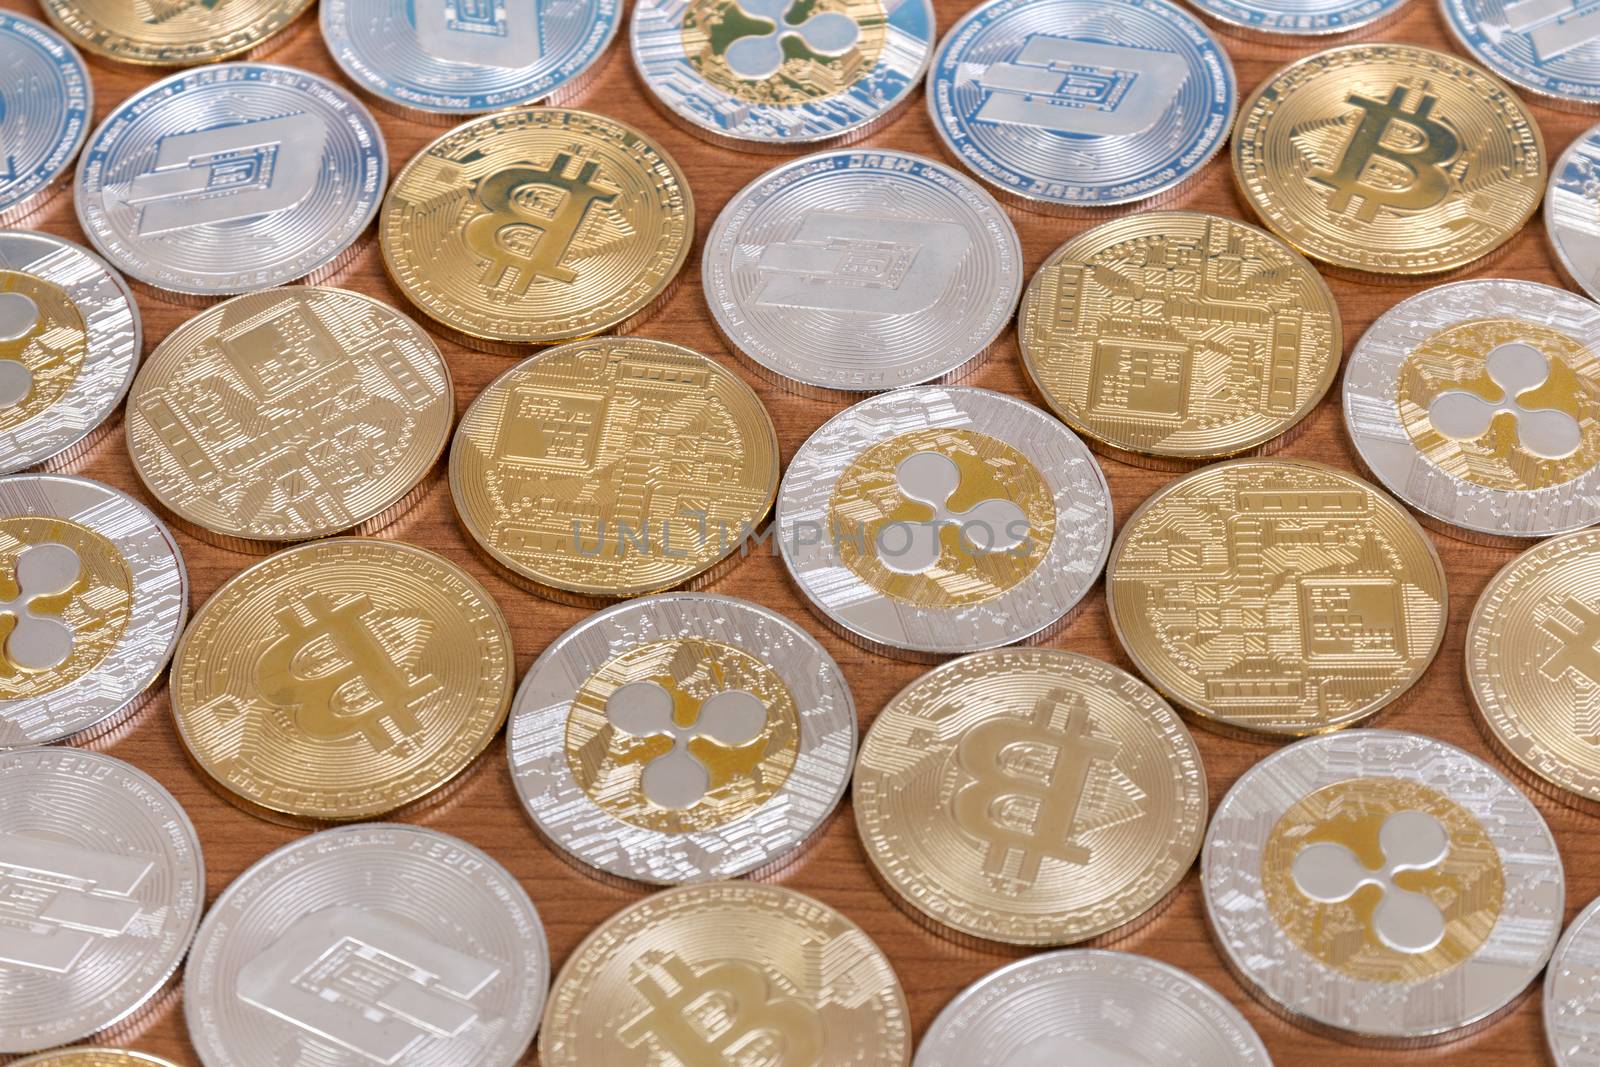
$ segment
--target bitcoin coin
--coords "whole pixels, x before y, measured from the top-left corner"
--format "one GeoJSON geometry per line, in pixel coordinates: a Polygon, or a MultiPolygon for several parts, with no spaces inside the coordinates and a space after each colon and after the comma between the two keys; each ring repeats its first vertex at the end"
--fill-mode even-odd
{"type": "Polygon", "coordinates": [[[1600,1036],[1595,1021],[1600,1005],[1600,931],[1595,919],[1600,915],[1600,899],[1583,908],[1556,946],[1543,982],[1542,1009],[1545,1035],[1552,1062],[1558,1067],[1595,1067],[1600,1064],[1600,1036]]]}
{"type": "Polygon", "coordinates": [[[762,1062],[850,1067],[906,1067],[910,1061],[910,1022],[904,994],[888,959],[863,930],[827,904],[785,888],[741,882],[722,882],[665,890],[621,910],[578,945],[554,981],[539,1039],[539,1058],[544,1067],[589,1067],[600,1064],[646,1063],[711,1065],[760,1055],[762,1062]]]}
{"type": "Polygon", "coordinates": [[[75,192],[78,222],[99,252],[135,282],[159,296],[181,302],[199,303],[303,280],[314,282],[330,276],[348,261],[378,209],[387,176],[387,157],[381,132],[371,114],[347,91],[304,71],[261,63],[234,63],[179,73],[152,84],[119,105],[93,134],[78,164],[75,192]]]}
{"type": "Polygon", "coordinates": [[[662,148],[634,128],[598,114],[557,108],[519,108],[493,114],[457,127],[420,151],[398,175],[384,203],[379,229],[385,267],[398,289],[452,338],[473,348],[506,353],[630,327],[665,301],[689,251],[694,231],[693,199],[682,170],[662,148]]]}
{"type": "Polygon", "coordinates": [[[800,851],[830,818],[848,783],[855,752],[856,722],[851,690],[836,663],[815,639],[782,616],[747,601],[718,596],[675,594],[630,601],[591,616],[556,639],[531,667],[514,700],[508,731],[511,776],[526,810],[545,837],[586,868],[613,876],[661,884],[727,878],[775,868],[800,851]]]}
{"type": "Polygon", "coordinates": [[[1492,767],[1459,749],[1423,736],[1384,730],[1357,730],[1304,740],[1267,757],[1244,773],[1217,808],[1204,845],[1201,880],[1207,917],[1226,964],[1265,1005],[1296,1024],[1360,1044],[1410,1048],[1456,1040],[1488,1025],[1514,1006],[1550,957],[1563,915],[1564,873],[1555,841],[1537,809],[1492,767]]]}
{"type": "Polygon", "coordinates": [[[839,151],[808,156],[768,172],[730,199],[706,240],[702,273],[706,301],[727,342],[763,377],[793,391],[816,396],[869,392],[959,378],[977,366],[1010,321],[1022,286],[1021,247],[1015,230],[999,205],[980,186],[940,163],[907,153],[839,151]]]}
{"type": "Polygon", "coordinates": [[[1145,684],[1107,663],[1056,649],[1005,649],[965,657],[932,670],[899,692],[876,718],[863,744],[854,777],[853,798],[857,827],[874,872],[909,913],[939,932],[1032,947],[1069,944],[1130,930],[1165,905],[1198,855],[1207,811],[1206,779],[1198,748],[1175,712],[1145,684]]]}
{"type": "Polygon", "coordinates": [[[944,148],[1009,203],[1051,213],[1124,205],[1170,195],[1200,172],[1227,139],[1237,102],[1237,82],[1224,48],[1195,18],[1165,0],[989,0],[962,18],[941,41],[928,75],[928,106],[944,148]]]}
{"type": "Polygon", "coordinates": [[[1595,181],[1600,169],[1600,125],[1575,138],[1552,169],[1544,209],[1544,224],[1554,260],[1567,282],[1593,299],[1600,299],[1600,182],[1595,181]]]}
{"type": "Polygon", "coordinates": [[[1243,198],[1270,229],[1317,263],[1370,279],[1437,276],[1459,270],[1497,249],[1518,232],[1538,207],[1546,180],[1546,158],[1538,125],[1516,96],[1490,74],[1457,57],[1411,45],[1386,43],[1330,49],[1291,64],[1265,80],[1243,107],[1231,150],[1234,174],[1243,198]]]}
{"type": "Polygon", "coordinates": [[[1569,110],[1600,111],[1600,20],[1584,0],[1559,0],[1530,3],[1523,0],[1438,0],[1445,22],[1462,47],[1500,77],[1548,105],[1569,110]]]}
{"type": "Polygon", "coordinates": [[[324,830],[277,849],[240,874],[214,902],[196,938],[184,981],[184,1009],[190,1038],[204,1067],[278,1067],[289,1062],[323,1067],[370,1067],[371,1063],[426,1067],[509,1067],[521,1063],[539,1022],[549,983],[549,951],[539,913],[515,877],[490,856],[456,837],[419,827],[381,823],[324,830]]]}
{"type": "Polygon", "coordinates": [[[1373,32],[1395,19],[1405,10],[1408,0],[1192,0],[1193,5],[1206,20],[1228,33],[1249,40],[1263,40],[1278,43],[1311,43],[1352,38],[1373,32]]]}
{"type": "Polygon", "coordinates": [[[31,1052],[77,1041],[133,1021],[168,987],[193,938],[204,902],[205,880],[199,840],[184,810],[165,788],[139,769],[112,757],[70,748],[37,748],[0,753],[0,989],[0,1054],[31,1052]]]}
{"type": "Polygon", "coordinates": [[[910,99],[926,69],[935,34],[935,14],[927,0],[642,0],[632,12],[631,49],[637,73],[666,117],[696,135],[731,149],[771,152],[849,143],[861,139],[891,120],[910,99]]]}
{"type": "Polygon", "coordinates": [[[75,1048],[39,1054],[16,1061],[10,1067],[175,1067],[167,1061],[144,1053],[108,1048],[75,1048]]]}
{"type": "Polygon", "coordinates": [[[1310,263],[1265,232],[1223,216],[1186,212],[1147,212],[1116,219],[1076,236],[1056,250],[1034,276],[1023,302],[1017,331],[1025,368],[1047,404],[1095,450],[1138,465],[1180,469],[1226,456],[1273,451],[1319,403],[1336,376],[1343,348],[1342,323],[1334,297],[1310,263]]]}
{"type": "Polygon", "coordinates": [[[487,591],[453,562],[420,548],[389,541],[342,537],[299,546],[269,557],[224,583],[199,611],[175,653],[170,695],[178,732],[190,755],[227,795],[257,813],[329,822],[370,818],[417,802],[463,773],[490,742],[507,716],[515,668],[509,631],[499,608],[487,591]]]}
{"type": "Polygon", "coordinates": [[[394,520],[420,499],[449,438],[455,405],[449,369],[432,339],[415,322],[374,298],[345,290],[299,286],[241,296],[204,310],[168,335],[142,368],[130,394],[126,423],[129,455],[149,491],[189,533],[225,547],[254,552],[346,531],[371,532],[394,520]]]}
{"type": "Polygon", "coordinates": [[[65,186],[69,171],[85,139],[92,113],[93,89],[88,71],[80,55],[54,31],[17,13],[0,11],[0,68],[9,72],[0,91],[0,144],[3,148],[4,169],[0,171],[0,224],[9,224],[37,210],[65,186]]]}
{"type": "Polygon", "coordinates": [[[265,53],[284,41],[284,32],[309,10],[312,0],[153,0],[131,3],[126,0],[41,0],[41,6],[54,24],[78,47],[112,63],[140,67],[184,67],[265,53]]]}
{"type": "Polygon", "coordinates": [[[748,542],[772,506],[780,470],[776,430],[758,398],[738,377],[699,353],[664,342],[638,338],[601,337],[559,346],[518,364],[491,383],[464,413],[451,448],[448,476],[456,511],[473,542],[521,584],[542,596],[568,603],[592,604],[711,581],[749,552],[748,542]]]}

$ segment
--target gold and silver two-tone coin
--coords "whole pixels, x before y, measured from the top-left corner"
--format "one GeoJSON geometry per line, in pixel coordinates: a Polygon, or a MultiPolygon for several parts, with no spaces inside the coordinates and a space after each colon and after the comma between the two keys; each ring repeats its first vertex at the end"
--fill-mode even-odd
{"type": "Polygon", "coordinates": [[[1245,772],[1217,808],[1203,850],[1202,887],[1208,920],[1227,965],[1264,1004],[1296,1024],[1355,1043],[1397,1048],[1436,1044],[1464,1037],[1511,1010],[1548,960],[1562,926],[1565,876],[1554,838],[1534,805],[1488,764],[1452,746],[1418,735],[1382,730],[1357,730],[1304,740],[1275,753],[1245,772]]]}
{"type": "Polygon", "coordinates": [[[1128,931],[1168,901],[1199,853],[1207,812],[1206,780],[1197,746],[1174,710],[1143,682],[1111,665],[1074,653],[1041,648],[995,650],[947,663],[909,684],[878,714],[863,744],[854,777],[853,802],[857,827],[874,872],[912,916],[942,933],[1032,947],[1070,944],[1128,931]]]}
{"type": "Polygon", "coordinates": [[[1142,676],[1202,725],[1227,732],[1283,738],[1327,732],[1362,723],[1405,694],[1433,661],[1444,636],[1448,588],[1442,564],[1426,533],[1399,504],[1363,480],[1329,466],[1305,460],[1246,459],[1205,467],[1181,478],[1149,497],[1125,524],[1107,566],[1107,603],[1112,628],[1142,676]]]}
{"type": "Polygon", "coordinates": [[[504,722],[513,688],[514,662],[509,628],[492,596],[464,570],[442,556],[404,543],[340,537],[291,548],[263,560],[223,584],[198,612],[175,653],[170,692],[178,733],[189,754],[231,800],[264,816],[329,822],[367,819],[412,805],[461,775],[485,749],[504,722]]]}
{"type": "Polygon", "coordinates": [[[554,982],[539,1037],[539,1057],[544,1067],[593,1067],[600,1064],[727,1064],[729,1050],[742,1050],[770,1062],[851,1067],[908,1067],[911,1051],[910,1019],[904,993],[888,959],[863,930],[827,904],[788,889],[744,882],[722,882],[672,889],[648,897],[619,912],[577,946],[554,982]]]}
{"type": "Polygon", "coordinates": [[[398,289],[438,326],[460,343],[482,350],[510,353],[629,327],[663,303],[687,257],[694,232],[694,202],[684,173],[666,151],[635,128],[605,116],[577,110],[523,107],[495,113],[457,127],[422,149],[396,177],[382,208],[379,230],[385,267],[398,289]]]}
{"type": "Polygon", "coordinates": [[[1545,1036],[1552,1063],[1557,1067],[1600,1067],[1600,899],[1587,905],[1574,920],[1556,947],[1547,968],[1541,1000],[1545,1036]]]}
{"type": "Polygon", "coordinates": [[[282,41],[282,34],[310,9],[313,0],[163,0],[131,3],[126,0],[40,0],[46,15],[75,45],[99,59],[122,65],[145,67],[182,67],[263,54],[282,41]]]}
{"type": "Polygon", "coordinates": [[[11,1067],[175,1067],[170,1062],[148,1054],[126,1050],[107,1048],[75,1048],[44,1053],[13,1062],[11,1067]]]}

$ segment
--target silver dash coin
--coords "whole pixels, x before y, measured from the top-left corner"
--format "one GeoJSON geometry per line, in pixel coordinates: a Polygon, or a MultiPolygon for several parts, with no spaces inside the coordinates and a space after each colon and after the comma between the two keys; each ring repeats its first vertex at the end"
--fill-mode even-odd
{"type": "Polygon", "coordinates": [[[517,793],[541,833],[580,865],[607,875],[659,884],[723,879],[773,869],[802,849],[832,815],[849,781],[857,743],[853,699],[842,671],[819,643],[796,624],[759,605],[718,595],[671,594],[629,601],[593,615],[557,639],[531,667],[515,698],[509,722],[508,757],[517,793]]]}
{"type": "Polygon", "coordinates": [[[1600,111],[1600,17],[1588,0],[1438,0],[1445,22],[1463,50],[1517,88],[1554,107],[1577,111],[1600,111]]]}
{"type": "Polygon", "coordinates": [[[86,479],[56,474],[21,474],[0,479],[0,611],[12,620],[0,645],[0,750],[91,738],[115,726],[141,706],[169,660],[188,615],[188,583],[184,562],[172,534],[146,507],[113,488],[86,479]]]}
{"type": "Polygon", "coordinates": [[[1271,1067],[1271,1059],[1259,1036],[1235,1007],[1208,985],[1174,966],[1143,956],[1114,951],[1079,949],[1046,953],[1005,966],[976,981],[956,996],[932,1022],[917,1051],[912,1067],[1060,1067],[1071,1064],[1110,1067],[1271,1067]]]}
{"type": "Polygon", "coordinates": [[[152,84],[117,107],[94,133],[80,158],[75,190],[78,221],[96,248],[129,278],[168,298],[193,303],[327,276],[341,267],[377,212],[387,178],[387,157],[380,129],[367,109],[349,92],[307,72],[261,63],[228,63],[182,72],[152,84]]]}
{"type": "Polygon", "coordinates": [[[1437,286],[1401,302],[1371,324],[1346,363],[1343,391],[1345,423],[1359,458],[1382,485],[1440,531],[1472,541],[1497,544],[1546,537],[1600,522],[1600,306],[1569,292],[1526,280],[1484,279],[1437,286]]]}
{"type": "Polygon", "coordinates": [[[204,904],[205,882],[200,843],[185,812],[167,790],[138,768],[108,756],[64,747],[0,753],[0,991],[0,1053],[23,1053],[75,1042],[130,1021],[167,987],[189,947],[204,904]]]}
{"type": "Polygon", "coordinates": [[[1469,1035],[1512,1008],[1548,960],[1562,926],[1564,873],[1554,838],[1534,805],[1490,765],[1452,746],[1419,735],[1366,729],[1314,737],[1283,748],[1246,771],[1217,808],[1203,849],[1201,882],[1208,919],[1226,963],[1264,1004],[1297,1024],[1358,1044],[1399,1048],[1441,1043],[1469,1035]]]}
{"type": "Polygon", "coordinates": [[[93,87],[82,57],[60,34],[38,22],[12,12],[0,11],[0,69],[6,72],[0,88],[0,224],[10,223],[38,209],[63,188],[72,164],[84,142],[92,113],[93,87]]]}
{"type": "Polygon", "coordinates": [[[796,452],[779,489],[775,532],[788,571],[821,619],[842,636],[875,652],[925,661],[1017,643],[1043,640],[1065,624],[1100,574],[1110,547],[1113,517],[1108,485],[1095,458],[1073,432],[1031,404],[993,391],[960,387],[924,386],[879,394],[845,410],[819,428],[796,452]]]}
{"type": "Polygon", "coordinates": [[[732,346],[769,380],[803,394],[864,393],[958,378],[976,367],[1011,319],[1023,285],[1020,240],[1002,208],[979,185],[945,165],[908,153],[836,151],[802,158],[764,174],[733,197],[712,227],[705,246],[702,275],[706,299],[717,325],[732,346]]]}
{"type": "Polygon", "coordinates": [[[1600,899],[1583,908],[1557,945],[1546,972],[1541,1006],[1546,1040],[1554,1067],[1600,1067],[1600,899]]]}
{"type": "Polygon", "coordinates": [[[205,1067],[279,1067],[287,1063],[350,1067],[390,1064],[408,1067],[508,1067],[521,1062],[537,1028],[550,980],[547,942],[537,910],[514,876],[486,853],[455,837],[417,826],[375,823],[323,831],[277,849],[238,876],[212,905],[196,938],[185,975],[184,1008],[190,1038],[205,1067]]]}
{"type": "Polygon", "coordinates": [[[1567,281],[1593,299],[1600,299],[1600,126],[1595,126],[1574,139],[1552,169],[1545,202],[1544,219],[1547,236],[1557,264],[1567,281]]]}
{"type": "Polygon", "coordinates": [[[1246,39],[1282,42],[1328,43],[1373,32],[1402,14],[1409,0],[1189,0],[1203,17],[1224,31],[1246,39]]]}

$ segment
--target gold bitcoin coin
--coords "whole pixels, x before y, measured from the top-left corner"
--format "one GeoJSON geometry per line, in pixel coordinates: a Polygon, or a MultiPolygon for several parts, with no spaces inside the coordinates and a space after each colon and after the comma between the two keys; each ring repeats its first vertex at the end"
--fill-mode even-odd
{"type": "Polygon", "coordinates": [[[384,263],[395,284],[421,310],[463,344],[483,350],[509,352],[625,328],[663,302],[687,256],[694,233],[693,199],[681,169],[661,147],[632,127],[603,116],[575,110],[537,107],[506,110],[457,127],[420,151],[395,179],[383,206],[379,226],[384,263]]]}
{"type": "Polygon", "coordinates": [[[579,945],[555,980],[539,1035],[540,1062],[546,1067],[592,1067],[603,1064],[719,1065],[737,1062],[850,1067],[902,1067],[911,1061],[910,1023],[904,994],[887,958],[862,929],[824,903],[784,888],[741,882],[716,882],[664,891],[622,910],[579,945]]]}
{"type": "Polygon", "coordinates": [[[1520,100],[1491,74],[1457,57],[1411,45],[1379,44],[1339,47],[1293,63],[1268,78],[1244,106],[1233,141],[1233,172],[1244,197],[1267,226],[1313,260],[1358,274],[1413,277],[1445,274],[1475,262],[1513,237],[1537,209],[1546,186],[1546,154],[1538,126],[1520,100]]]}
{"type": "Polygon", "coordinates": [[[1405,509],[1373,486],[1336,468],[1304,460],[1245,459],[1209,466],[1178,479],[1148,499],[1128,520],[1112,550],[1107,569],[1108,606],[1112,628],[1138,669],[1156,688],[1207,726],[1229,732],[1294,737],[1336,730],[1365,721],[1404,694],[1420,677],[1438,651],[1446,625],[1447,591],[1443,568],[1431,541],[1405,509]]]}
{"type": "Polygon", "coordinates": [[[182,67],[265,53],[267,44],[281,41],[279,35],[309,10],[313,0],[41,0],[41,6],[54,25],[76,46],[97,57],[117,63],[148,67],[182,67]]]}
{"type": "Polygon", "coordinates": [[[775,428],[758,398],[738,377],[701,354],[663,341],[605,336],[563,345],[529,358],[492,382],[467,410],[457,430],[449,462],[450,487],[459,517],[475,543],[523,585],[550,598],[583,605],[710,581],[741,555],[748,538],[772,506],[778,484],[779,456],[775,428]]]}
{"type": "Polygon", "coordinates": [[[983,652],[940,666],[904,688],[874,720],[857,763],[852,792],[858,829],[876,874],[913,916],[943,932],[1025,946],[1067,945],[1131,928],[1167,902],[1197,856],[1206,825],[1206,781],[1198,749],[1176,713],[1156,693],[1128,673],[1094,659],[1051,648],[983,652]]]}
{"type": "Polygon", "coordinates": [[[144,1053],[108,1048],[73,1048],[30,1056],[13,1062],[11,1067],[174,1067],[168,1061],[144,1053]]]}
{"type": "Polygon", "coordinates": [[[411,805],[456,777],[483,751],[504,721],[512,694],[514,661],[508,626],[491,595],[455,563],[412,545],[371,539],[338,538],[291,548],[263,560],[224,584],[197,614],[175,653],[170,698],[179,733],[191,756],[227,794],[251,811],[333,822],[369,818],[411,805]]]}
{"type": "Polygon", "coordinates": [[[1026,294],[1018,324],[1024,365],[1049,407],[1098,451],[1138,465],[1180,469],[1225,456],[1271,451],[1322,399],[1337,373],[1343,343],[1340,314],[1329,288],[1305,259],[1262,230],[1225,217],[1192,212],[1158,212],[1127,216],[1091,229],[1062,245],[1038,270],[1026,294]]]}

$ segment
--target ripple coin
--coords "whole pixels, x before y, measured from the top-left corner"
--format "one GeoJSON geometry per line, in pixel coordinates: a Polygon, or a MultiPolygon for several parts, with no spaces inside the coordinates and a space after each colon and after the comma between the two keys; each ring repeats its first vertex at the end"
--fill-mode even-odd
{"type": "Polygon", "coordinates": [[[29,18],[10,12],[0,12],[0,68],[9,71],[4,89],[0,89],[0,145],[6,146],[5,170],[0,172],[0,224],[16,221],[38,209],[65,186],[72,165],[86,137],[92,113],[93,87],[87,68],[78,52],[55,32],[29,18]]]}
{"type": "Polygon", "coordinates": [[[284,32],[309,10],[313,0],[201,0],[197,2],[158,0],[131,3],[126,0],[40,0],[51,21],[79,47],[101,59],[118,64],[142,67],[182,67],[265,53],[284,40],[284,32]]]}

